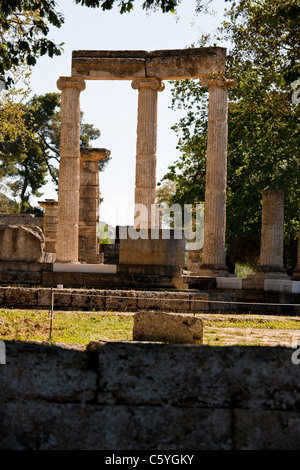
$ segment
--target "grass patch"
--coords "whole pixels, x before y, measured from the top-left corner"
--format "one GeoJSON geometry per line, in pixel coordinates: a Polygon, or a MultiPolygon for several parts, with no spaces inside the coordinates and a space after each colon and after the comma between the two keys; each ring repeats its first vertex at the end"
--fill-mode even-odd
{"type": "MultiPolygon", "coordinates": [[[[132,341],[133,323],[133,315],[119,312],[81,312],[55,311],[53,319],[51,341],[49,341],[51,317],[48,310],[10,309],[1,308],[0,313],[0,340],[6,340],[43,342],[62,343],[74,346],[85,347],[92,341],[132,341]]],[[[226,346],[230,345],[255,346],[279,345],[290,346],[295,339],[300,340],[300,317],[270,317],[262,315],[208,314],[197,314],[196,316],[203,319],[204,323],[203,344],[214,346],[226,346]]]]}
{"type": "MultiPolygon", "coordinates": [[[[58,312],[54,313],[51,338],[51,342],[67,343],[83,345],[87,345],[90,341],[132,341],[133,318],[130,316],[117,314],[109,312],[94,312],[90,313],[84,312],[58,312]]],[[[5,309],[0,309],[0,339],[5,340],[28,341],[49,341],[50,329],[50,318],[49,311],[41,310],[31,311],[33,310],[5,309]]]]}
{"type": "Polygon", "coordinates": [[[234,317],[222,319],[205,319],[204,321],[206,326],[218,328],[246,328],[269,329],[274,329],[279,330],[283,329],[300,330],[300,320],[294,319],[267,319],[258,317],[256,318],[241,318],[237,317],[234,317]]]}

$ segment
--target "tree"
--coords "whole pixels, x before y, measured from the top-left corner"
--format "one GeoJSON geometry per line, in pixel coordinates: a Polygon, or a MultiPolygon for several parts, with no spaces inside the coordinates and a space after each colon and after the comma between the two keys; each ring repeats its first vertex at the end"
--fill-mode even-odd
{"type": "Polygon", "coordinates": [[[62,51],[62,44],[57,45],[52,41],[46,38],[49,31],[49,25],[59,27],[63,24],[64,20],[61,14],[55,10],[55,0],[2,0],[0,4],[0,36],[1,40],[0,51],[0,74],[1,80],[5,82],[7,86],[11,85],[13,81],[12,69],[23,65],[34,66],[38,57],[47,54],[51,57],[55,55],[60,55],[62,51]]]}
{"type": "MultiPolygon", "coordinates": [[[[64,22],[64,17],[56,8],[56,4],[55,0],[1,0],[0,7],[0,37],[1,41],[0,50],[0,80],[5,83],[7,87],[13,85],[13,78],[12,69],[23,65],[34,66],[37,60],[40,56],[47,55],[51,57],[61,54],[63,49],[63,43],[58,44],[47,38],[49,31],[49,26],[54,26],[60,28],[64,22]]],[[[153,11],[158,10],[164,13],[175,13],[178,6],[182,0],[75,0],[75,4],[91,8],[100,8],[104,11],[111,10],[116,4],[121,14],[127,13],[133,10],[134,6],[139,2],[146,11],[152,10],[153,11]]],[[[196,0],[195,12],[199,12],[206,9],[211,0],[196,0]]]]}
{"type": "MultiPolygon", "coordinates": [[[[27,127],[30,127],[30,132],[22,137],[15,140],[9,145],[6,141],[6,148],[9,148],[9,152],[0,154],[0,174],[6,174],[5,181],[7,186],[11,191],[14,197],[20,199],[20,212],[33,211],[29,201],[32,195],[38,197],[42,196],[41,189],[46,183],[49,176],[57,186],[58,184],[58,168],[60,148],[60,93],[48,93],[40,96],[33,96],[25,106],[27,127]]],[[[90,124],[83,122],[83,112],[81,115],[81,145],[89,147],[91,141],[97,139],[100,135],[100,131],[90,124]]],[[[103,170],[107,162],[98,169],[103,170]]]]}
{"type": "MultiPolygon", "coordinates": [[[[247,264],[253,268],[257,268],[259,257],[262,189],[283,189],[285,194],[285,262],[288,269],[292,270],[296,262],[296,249],[300,216],[299,178],[300,162],[299,150],[300,146],[299,124],[300,118],[300,108],[291,101],[292,90],[290,81],[295,78],[294,73],[299,64],[299,54],[300,36],[294,28],[292,13],[300,5],[294,0],[288,0],[285,4],[287,15],[282,12],[283,2],[272,0],[242,0],[237,7],[234,3],[228,13],[228,19],[219,32],[219,38],[231,39],[233,46],[229,54],[227,64],[227,75],[237,80],[237,87],[229,92],[229,122],[227,188],[227,230],[226,237],[228,260],[231,265],[237,262],[247,264]],[[277,37],[279,26],[281,35],[286,42],[282,48],[277,37]]],[[[176,183],[176,190],[171,202],[195,204],[204,201],[206,144],[207,132],[207,89],[203,88],[200,81],[174,82],[172,108],[181,107],[186,110],[186,115],[174,128],[179,138],[178,147],[181,152],[180,158],[169,169],[163,180],[170,180],[176,183]]],[[[207,44],[210,39],[206,37],[202,40],[207,44]]]]}

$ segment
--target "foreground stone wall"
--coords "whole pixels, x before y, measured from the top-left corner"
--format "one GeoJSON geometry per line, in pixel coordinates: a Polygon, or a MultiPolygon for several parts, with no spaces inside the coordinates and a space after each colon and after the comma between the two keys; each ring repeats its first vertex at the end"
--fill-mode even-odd
{"type": "Polygon", "coordinates": [[[292,364],[291,357],[295,350],[290,348],[270,347],[219,347],[140,343],[94,343],[85,351],[68,350],[57,346],[30,344],[12,344],[6,343],[6,364],[1,365],[0,384],[0,449],[22,450],[91,449],[114,450],[169,450],[252,449],[279,450],[300,449],[300,365],[292,364]]]}

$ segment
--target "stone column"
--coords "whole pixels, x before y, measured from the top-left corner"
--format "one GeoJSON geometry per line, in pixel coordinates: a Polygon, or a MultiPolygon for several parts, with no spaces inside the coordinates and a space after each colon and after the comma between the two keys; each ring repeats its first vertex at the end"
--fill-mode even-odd
{"type": "Polygon", "coordinates": [[[297,264],[291,277],[292,280],[300,281],[300,229],[299,227],[298,242],[297,259],[297,264]]]}
{"type": "Polygon", "coordinates": [[[44,217],[44,231],[43,229],[45,241],[44,252],[49,253],[56,253],[57,233],[57,220],[58,206],[58,202],[53,199],[47,199],[44,201],[38,201],[38,204],[45,210],[44,217]]]}
{"type": "Polygon", "coordinates": [[[225,259],[226,255],[225,248],[226,214],[226,195],[227,173],[227,131],[228,109],[228,88],[234,85],[233,81],[221,78],[217,79],[206,79],[201,82],[202,86],[209,86],[208,131],[206,169],[205,210],[204,223],[204,238],[203,255],[199,275],[221,276],[228,275],[225,259]]]}
{"type": "Polygon", "coordinates": [[[260,265],[256,274],[265,274],[269,277],[277,277],[286,274],[283,261],[284,235],[284,192],[281,190],[264,190],[262,193],[262,212],[261,235],[260,265]]]}
{"type": "Polygon", "coordinates": [[[58,222],[56,262],[78,262],[78,234],[79,212],[79,183],[80,161],[80,92],[85,89],[85,81],[79,78],[67,77],[61,77],[56,84],[61,91],[61,129],[60,152],[59,181],[58,206],[58,222]]]}
{"type": "Polygon", "coordinates": [[[135,188],[135,204],[142,205],[146,208],[145,212],[141,212],[137,221],[137,214],[135,208],[135,221],[134,226],[137,228],[151,228],[151,205],[155,204],[156,188],[156,157],[157,135],[157,92],[164,90],[164,85],[159,78],[146,78],[144,79],[137,79],[133,80],[132,85],[133,89],[138,89],[137,145],[136,146],[136,165],[135,188]]]}
{"type": "Polygon", "coordinates": [[[99,248],[98,235],[99,213],[100,196],[99,187],[99,160],[105,159],[111,154],[107,149],[80,148],[80,183],[79,224],[79,249],[78,253],[79,261],[91,264],[99,263],[99,248]]]}

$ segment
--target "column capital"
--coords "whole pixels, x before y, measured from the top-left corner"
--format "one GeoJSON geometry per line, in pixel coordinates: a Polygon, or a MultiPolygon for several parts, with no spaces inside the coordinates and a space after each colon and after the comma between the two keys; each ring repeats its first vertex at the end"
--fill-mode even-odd
{"type": "Polygon", "coordinates": [[[233,79],[229,79],[222,75],[220,76],[203,76],[201,79],[201,86],[206,87],[215,87],[228,88],[232,88],[236,87],[236,81],[233,79]]]}
{"type": "Polygon", "coordinates": [[[45,209],[50,208],[55,208],[55,210],[58,206],[58,201],[57,201],[53,199],[47,199],[44,201],[38,201],[38,203],[41,207],[45,209]]]}
{"type": "Polygon", "coordinates": [[[80,91],[84,90],[86,86],[85,82],[82,78],[72,77],[60,77],[57,81],[57,86],[59,90],[62,90],[66,88],[76,88],[80,91]]]}
{"type": "Polygon", "coordinates": [[[80,147],[80,157],[82,160],[89,161],[99,161],[108,158],[111,154],[112,153],[108,150],[103,148],[92,148],[80,147]]]}
{"type": "Polygon", "coordinates": [[[131,84],[132,88],[134,89],[149,88],[155,91],[163,91],[165,87],[164,83],[158,78],[155,77],[151,78],[142,78],[134,79],[131,84]]]}

